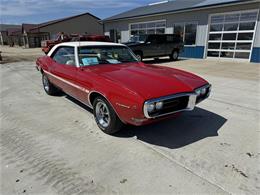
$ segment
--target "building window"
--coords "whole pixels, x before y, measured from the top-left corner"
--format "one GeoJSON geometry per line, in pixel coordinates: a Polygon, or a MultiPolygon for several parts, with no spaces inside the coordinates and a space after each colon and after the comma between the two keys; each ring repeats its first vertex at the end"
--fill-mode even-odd
{"type": "Polygon", "coordinates": [[[197,27],[197,23],[193,23],[195,22],[191,23],[180,23],[174,24],[174,34],[176,34],[180,35],[183,39],[185,45],[196,45],[196,41],[197,27]]]}
{"type": "Polygon", "coordinates": [[[212,15],[210,18],[210,22],[208,46],[208,50],[207,55],[208,57],[229,58],[237,58],[248,59],[250,58],[250,54],[252,50],[253,40],[255,32],[258,11],[248,10],[249,11],[234,12],[212,15]]]}
{"type": "Polygon", "coordinates": [[[166,21],[151,21],[153,22],[138,23],[130,24],[130,32],[131,36],[135,35],[152,34],[165,34],[166,25],[166,21]]]}

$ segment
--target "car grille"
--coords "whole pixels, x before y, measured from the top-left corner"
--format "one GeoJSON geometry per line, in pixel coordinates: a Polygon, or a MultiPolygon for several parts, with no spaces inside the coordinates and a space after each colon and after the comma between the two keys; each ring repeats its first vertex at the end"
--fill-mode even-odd
{"type": "Polygon", "coordinates": [[[149,114],[150,117],[156,117],[161,115],[165,115],[166,114],[176,112],[185,109],[187,107],[189,99],[189,96],[183,96],[185,97],[181,97],[165,100],[163,102],[163,108],[161,110],[150,113],[149,114]]]}

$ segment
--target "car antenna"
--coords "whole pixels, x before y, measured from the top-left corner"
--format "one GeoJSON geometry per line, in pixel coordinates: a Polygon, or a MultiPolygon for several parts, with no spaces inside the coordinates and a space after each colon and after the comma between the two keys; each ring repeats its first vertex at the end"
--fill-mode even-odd
{"type": "Polygon", "coordinates": [[[78,32],[78,43],[79,41],[77,52],[78,56],[76,57],[78,57],[78,61],[80,69],[83,70],[81,69],[82,67],[80,65],[80,60],[79,62],[80,56],[80,35],[78,32]]]}

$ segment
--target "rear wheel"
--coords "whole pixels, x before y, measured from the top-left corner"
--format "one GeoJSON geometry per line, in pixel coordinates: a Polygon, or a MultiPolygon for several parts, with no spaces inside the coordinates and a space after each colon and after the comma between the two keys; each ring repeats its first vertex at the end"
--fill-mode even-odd
{"type": "Polygon", "coordinates": [[[42,76],[42,81],[45,92],[49,95],[57,95],[59,93],[59,89],[54,86],[49,80],[46,74],[43,73],[42,76]]]}
{"type": "Polygon", "coordinates": [[[177,61],[179,56],[179,52],[176,50],[174,50],[170,56],[170,59],[174,61],[177,61]]]}
{"type": "Polygon", "coordinates": [[[105,98],[101,97],[97,97],[94,101],[93,105],[94,111],[93,109],[95,119],[98,126],[101,130],[107,134],[113,134],[120,130],[123,126],[123,124],[115,112],[112,107],[105,98]]]}

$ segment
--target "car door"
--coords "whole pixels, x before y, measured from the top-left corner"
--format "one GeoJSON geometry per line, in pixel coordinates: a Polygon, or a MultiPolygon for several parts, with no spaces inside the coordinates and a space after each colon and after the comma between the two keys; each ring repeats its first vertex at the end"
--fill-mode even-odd
{"type": "Polygon", "coordinates": [[[171,55],[174,49],[176,48],[176,44],[174,42],[174,36],[172,35],[166,35],[166,42],[165,51],[166,55],[171,55]]]}
{"type": "Polygon", "coordinates": [[[52,59],[52,65],[50,70],[52,78],[51,81],[53,84],[60,88],[66,93],[74,97],[76,96],[76,90],[77,86],[76,79],[76,74],[78,70],[76,66],[75,55],[75,48],[71,46],[60,46],[62,47],[58,47],[51,57],[52,59]]]}
{"type": "Polygon", "coordinates": [[[90,56],[91,57],[93,57],[93,52],[88,50],[88,48],[80,47],[76,50],[76,51],[78,58],[79,63],[79,67],[76,74],[76,80],[77,84],[76,95],[77,99],[85,104],[91,106],[89,101],[88,103],[89,94],[95,83],[96,75],[92,75],[92,73],[91,68],[95,68],[93,67],[89,67],[86,65],[84,65],[83,59],[88,57],[88,53],[90,56]]]}
{"type": "Polygon", "coordinates": [[[144,57],[154,57],[161,56],[165,54],[165,45],[164,45],[162,36],[158,35],[150,35],[147,40],[146,43],[144,55],[144,57]]]}

